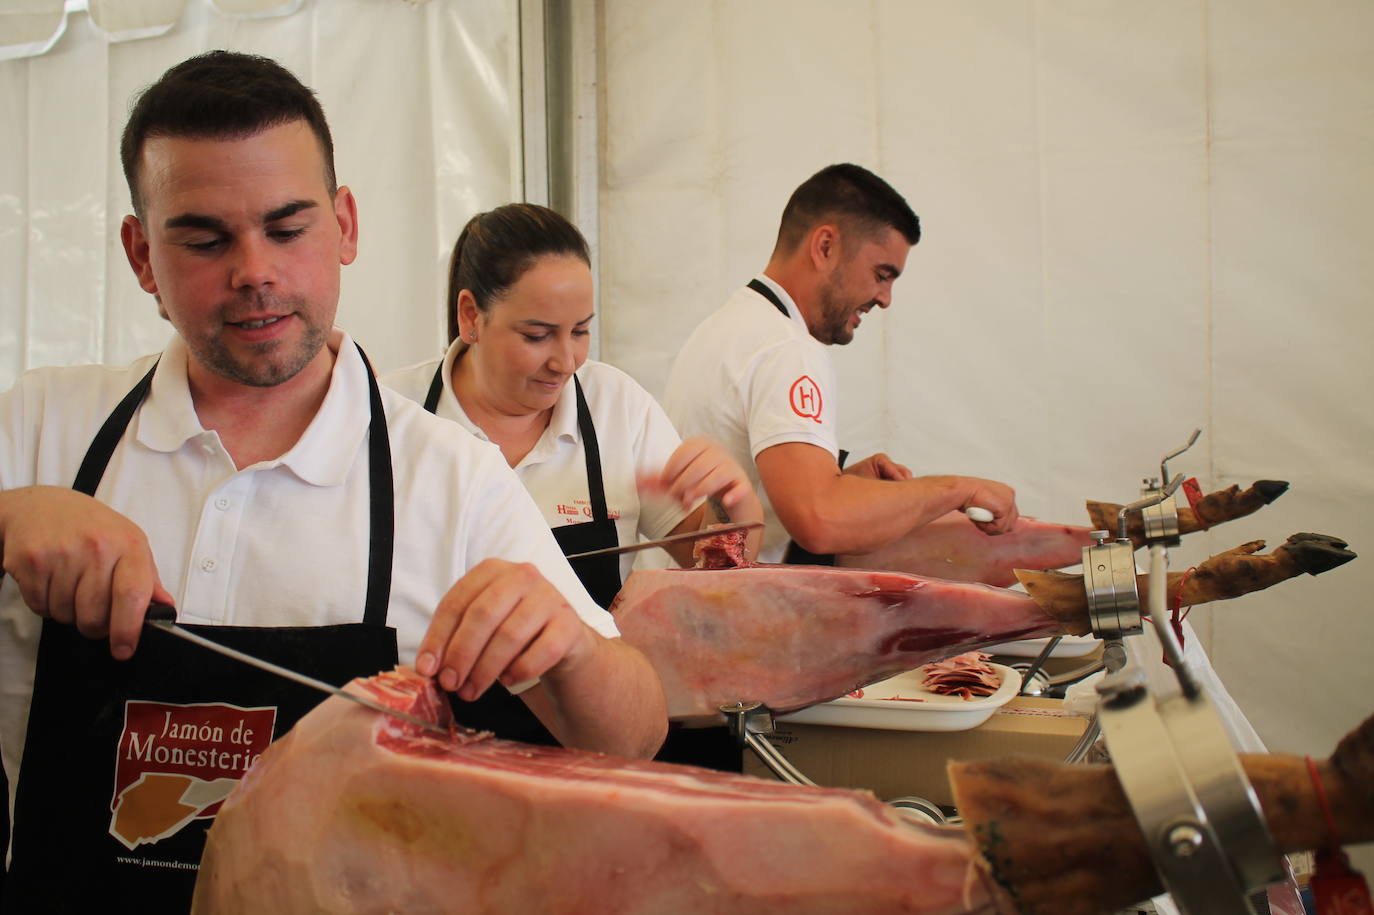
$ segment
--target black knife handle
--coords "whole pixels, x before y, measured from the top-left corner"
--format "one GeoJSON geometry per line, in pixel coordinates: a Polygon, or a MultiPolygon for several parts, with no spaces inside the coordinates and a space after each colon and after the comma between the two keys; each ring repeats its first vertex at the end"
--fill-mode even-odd
{"type": "Polygon", "coordinates": [[[175,622],[177,618],[177,612],[174,606],[155,601],[150,603],[145,615],[145,622],[160,621],[171,622],[175,622]]]}

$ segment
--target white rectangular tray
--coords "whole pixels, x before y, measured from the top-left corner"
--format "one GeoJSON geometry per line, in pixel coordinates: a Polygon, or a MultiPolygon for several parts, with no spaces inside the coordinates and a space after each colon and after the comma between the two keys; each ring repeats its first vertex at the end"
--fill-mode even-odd
{"type": "Polygon", "coordinates": [[[893,730],[930,731],[957,731],[977,727],[1018,693],[1021,681],[1018,673],[1005,665],[992,664],[1002,681],[999,689],[993,695],[965,700],[957,696],[946,696],[931,692],[922,685],[924,677],[919,669],[864,687],[859,698],[847,696],[779,717],[780,721],[893,730]]]}
{"type": "MultiPolygon", "coordinates": [[[[1019,640],[988,647],[981,650],[992,655],[1036,658],[1050,640],[1049,638],[1019,640]]],[[[1058,658],[1072,658],[1079,657],[1092,653],[1101,644],[1099,639],[1092,636],[1064,636],[1049,657],[1058,658]]]]}

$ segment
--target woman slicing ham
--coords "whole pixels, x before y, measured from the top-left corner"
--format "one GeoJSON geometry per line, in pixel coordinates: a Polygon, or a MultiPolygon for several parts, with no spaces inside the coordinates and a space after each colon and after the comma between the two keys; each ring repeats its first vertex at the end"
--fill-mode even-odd
{"type": "MultiPolygon", "coordinates": [[[[545,207],[520,202],[473,216],[460,234],[451,257],[448,287],[449,348],[443,357],[389,374],[381,382],[498,446],[543,513],[566,556],[699,529],[716,519],[706,500],[717,501],[734,521],[763,520],[763,509],[742,468],[715,443],[701,438],[682,441],[655,399],[623,371],[587,358],[595,306],[588,245],[580,232],[561,215],[545,207]]],[[[633,563],[634,553],[573,560],[572,567],[595,600],[608,607],[633,563]]],[[[668,548],[677,563],[691,565],[691,542],[668,548]]],[[[752,560],[761,539],[755,530],[745,551],[752,560]]]]}

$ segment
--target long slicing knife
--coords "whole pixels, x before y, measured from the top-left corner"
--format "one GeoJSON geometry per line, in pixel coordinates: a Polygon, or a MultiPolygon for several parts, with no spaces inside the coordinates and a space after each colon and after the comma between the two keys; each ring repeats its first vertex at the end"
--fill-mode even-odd
{"type": "Polygon", "coordinates": [[[189,631],[176,624],[176,609],[168,605],[155,602],[150,604],[145,617],[145,624],[154,627],[205,648],[292,681],[308,686],[334,696],[339,696],[384,714],[444,735],[449,736],[448,729],[437,724],[388,707],[365,697],[335,687],[325,682],[239,651],[189,631]]]}
{"type": "Polygon", "coordinates": [[[672,535],[656,540],[639,542],[568,555],[564,557],[569,560],[605,555],[633,552],[679,542],[696,540],[720,534],[762,527],[765,522],[759,521],[739,522],[672,535]]]}

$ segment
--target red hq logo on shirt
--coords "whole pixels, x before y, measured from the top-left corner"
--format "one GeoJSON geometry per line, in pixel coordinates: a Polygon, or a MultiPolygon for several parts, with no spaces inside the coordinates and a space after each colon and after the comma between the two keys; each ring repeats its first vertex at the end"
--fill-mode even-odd
{"type": "Polygon", "coordinates": [[[823,402],[821,390],[814,380],[804,374],[793,383],[789,391],[789,403],[794,413],[800,417],[812,419],[815,423],[822,423],[821,414],[823,402]]]}

